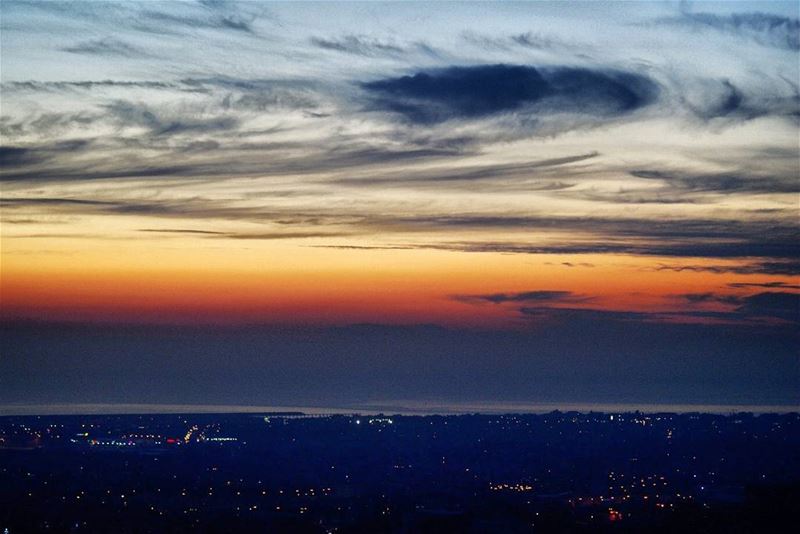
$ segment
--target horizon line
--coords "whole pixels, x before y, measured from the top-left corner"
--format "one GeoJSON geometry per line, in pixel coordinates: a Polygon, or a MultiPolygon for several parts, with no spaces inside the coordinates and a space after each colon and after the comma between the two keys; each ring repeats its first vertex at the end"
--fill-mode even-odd
{"type": "Polygon", "coordinates": [[[259,414],[295,412],[305,415],[393,415],[404,416],[505,415],[544,414],[556,412],[601,413],[621,414],[638,412],[643,413],[702,414],[729,415],[738,413],[767,414],[785,414],[800,413],[800,405],[784,404],[671,403],[555,402],[497,402],[438,403],[362,403],[351,405],[318,406],[212,404],[109,403],[0,404],[0,417],[104,415],[146,415],[259,414]]]}

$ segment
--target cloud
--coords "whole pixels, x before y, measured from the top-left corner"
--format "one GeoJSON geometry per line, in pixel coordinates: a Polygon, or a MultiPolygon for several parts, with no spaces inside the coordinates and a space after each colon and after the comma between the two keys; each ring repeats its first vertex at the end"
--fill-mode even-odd
{"type": "Polygon", "coordinates": [[[459,301],[469,303],[478,303],[487,302],[495,304],[514,303],[549,303],[582,302],[591,299],[589,297],[577,295],[569,291],[539,290],[514,293],[498,293],[478,295],[456,295],[450,298],[459,301]]]}
{"type": "Polygon", "coordinates": [[[747,282],[743,282],[729,283],[727,287],[736,288],[770,288],[793,289],[800,289],[800,285],[792,284],[787,282],[781,281],[774,281],[770,282],[757,283],[747,282]]]}
{"type": "Polygon", "coordinates": [[[141,19],[135,22],[134,27],[139,30],[151,33],[162,34],[176,33],[176,28],[198,29],[205,30],[219,30],[247,34],[254,34],[253,23],[258,15],[254,14],[245,15],[239,12],[231,12],[225,13],[215,9],[211,9],[206,13],[189,13],[185,11],[178,13],[170,13],[162,11],[148,10],[141,13],[141,19]]]}
{"type": "MultiPolygon", "coordinates": [[[[218,218],[246,222],[270,222],[309,226],[330,225],[347,234],[390,236],[394,234],[446,237],[449,232],[509,230],[517,233],[534,232],[535,239],[515,241],[475,240],[471,241],[421,240],[417,242],[391,243],[382,246],[481,253],[534,254],[613,254],[647,256],[732,259],[748,259],[747,263],[723,265],[705,264],[658,264],[653,270],[728,272],[747,274],[795,274],[799,268],[800,248],[797,237],[799,230],[793,221],[744,221],[729,219],[686,219],[658,220],[643,218],[579,217],[536,215],[419,215],[377,214],[368,210],[330,210],[323,206],[285,207],[269,210],[250,204],[194,197],[189,199],[171,201],[98,199],[105,202],[76,202],[71,199],[61,200],[59,210],[68,213],[132,213],[191,220],[218,218]]],[[[43,205],[43,201],[36,197],[3,199],[2,205],[19,207],[43,205]]],[[[169,172],[184,174],[203,169],[199,166],[186,169],[149,169],[154,176],[169,172]]],[[[47,200],[51,211],[59,206],[55,200],[47,200]]],[[[147,168],[141,168],[137,175],[146,177],[147,168]]],[[[279,196],[294,195],[292,191],[275,193],[279,196]]]]}
{"type": "Polygon", "coordinates": [[[599,152],[588,152],[588,153],[538,160],[522,163],[473,166],[464,166],[453,168],[416,170],[407,168],[400,171],[379,176],[371,176],[356,178],[351,177],[339,179],[335,183],[356,186],[405,186],[438,184],[449,187],[460,182],[471,183],[482,181],[491,181],[490,186],[495,189],[503,187],[499,180],[517,177],[525,179],[524,189],[529,190],[556,190],[568,188],[574,185],[569,180],[573,175],[563,167],[593,159],[599,156],[599,152]],[[561,178],[565,181],[549,181],[545,180],[532,184],[530,179],[538,177],[545,178],[561,178]],[[553,170],[541,176],[539,171],[553,170]]]}
{"type": "Polygon", "coordinates": [[[0,165],[4,166],[13,165],[18,165],[37,160],[33,157],[32,152],[29,148],[12,146],[0,146],[0,165]]]}
{"type": "Polygon", "coordinates": [[[800,257],[799,228],[794,220],[749,221],[714,219],[670,219],[664,220],[617,217],[579,217],[535,215],[452,215],[389,219],[373,221],[385,230],[394,227],[410,230],[443,232],[449,229],[485,229],[534,230],[567,234],[553,245],[552,240],[539,243],[504,241],[469,241],[429,244],[419,246],[458,251],[540,254],[577,254],[600,253],[687,257],[737,258],[753,257],[795,259],[800,257]]]}
{"type": "Polygon", "coordinates": [[[637,178],[662,181],[674,191],[728,193],[764,193],[768,194],[795,193],[800,192],[800,169],[796,174],[778,175],[758,175],[749,173],[745,171],[717,173],[695,173],[680,171],[636,169],[629,171],[631,175],[637,178]]]}
{"type": "MultiPolygon", "coordinates": [[[[548,321],[584,320],[595,320],[633,322],[692,322],[710,320],[750,324],[759,324],[765,320],[777,320],[781,322],[796,323],[800,322],[800,294],[781,292],[766,292],[745,296],[717,294],[708,292],[678,295],[674,296],[692,306],[713,303],[720,303],[730,307],[724,311],[689,309],[660,311],[613,310],[597,308],[582,308],[551,306],[538,304],[522,306],[516,310],[522,315],[548,321]]],[[[507,302],[501,298],[498,303],[507,302]]],[[[512,298],[509,302],[519,302],[512,298]]]]}
{"type": "Polygon", "coordinates": [[[58,205],[97,206],[119,206],[121,203],[84,199],[63,198],[41,197],[34,197],[32,198],[0,198],[0,206],[10,207],[17,206],[32,206],[41,205],[48,206],[58,205]]]}
{"type": "Polygon", "coordinates": [[[800,322],[800,294],[784,292],[763,292],[742,298],[742,304],[736,311],[740,314],[747,316],[764,317],[768,317],[780,319],[793,322],[800,322]]]}
{"type": "Polygon", "coordinates": [[[531,66],[497,64],[465,67],[457,66],[423,72],[396,78],[386,78],[360,84],[372,96],[371,109],[398,113],[414,123],[431,124],[454,119],[469,119],[507,112],[526,110],[533,116],[557,113],[573,113],[604,117],[610,117],[627,114],[654,102],[659,92],[657,84],[643,75],[628,72],[570,67],[550,67],[538,69],[531,66]]]}
{"type": "Polygon", "coordinates": [[[575,52],[586,48],[585,45],[580,45],[551,34],[545,34],[531,31],[499,37],[471,31],[463,31],[460,37],[470,44],[489,51],[508,51],[516,47],[528,49],[556,51],[562,52],[566,51],[575,52]]]}
{"type": "Polygon", "coordinates": [[[758,12],[746,13],[735,13],[724,15],[700,12],[696,13],[686,11],[679,17],[667,18],[659,20],[659,24],[680,25],[696,30],[709,29],[757,42],[762,45],[796,51],[800,49],[800,19],[778,15],[758,12]]]}
{"type": "Polygon", "coordinates": [[[89,80],[67,81],[44,81],[28,80],[24,81],[3,82],[0,86],[5,91],[22,91],[37,92],[42,91],[47,92],[61,90],[75,90],[77,89],[88,90],[99,88],[136,88],[159,89],[180,89],[180,85],[176,83],[172,82],[140,80],[89,80]]]}
{"type": "Polygon", "coordinates": [[[213,231],[186,229],[140,229],[139,232],[174,234],[183,234],[218,239],[255,240],[307,239],[308,238],[323,238],[352,236],[353,233],[329,231],[290,231],[268,232],[254,232],[246,233],[213,231]]]}
{"type": "MultiPolygon", "coordinates": [[[[583,267],[590,268],[595,267],[595,265],[590,263],[584,262],[561,262],[560,265],[571,268],[574,267],[583,267]]],[[[550,264],[549,262],[546,264],[550,264]]]]}
{"type": "Polygon", "coordinates": [[[120,127],[136,127],[148,129],[144,137],[107,138],[103,140],[111,145],[102,146],[86,140],[78,140],[49,145],[21,147],[29,150],[24,160],[18,155],[16,163],[0,169],[0,182],[58,182],[137,178],[225,179],[238,176],[282,176],[306,173],[315,175],[355,168],[367,169],[394,162],[431,159],[462,154],[454,149],[401,148],[357,145],[312,147],[300,142],[248,144],[240,143],[211,158],[209,153],[223,149],[208,138],[198,145],[197,135],[218,135],[221,140],[235,126],[236,120],[225,116],[193,116],[173,117],[157,113],[143,105],[120,103],[113,106],[113,121],[120,127]],[[51,162],[47,166],[33,165],[35,156],[38,162],[51,162]],[[272,156],[268,161],[264,158],[268,153],[272,156]]]}
{"type": "Polygon", "coordinates": [[[18,146],[0,146],[0,181],[4,180],[6,176],[14,173],[7,172],[8,169],[24,167],[39,164],[63,154],[70,154],[85,149],[91,145],[90,140],[70,140],[68,141],[62,141],[49,144],[32,147],[18,146]]]}
{"type": "Polygon", "coordinates": [[[723,295],[711,292],[705,292],[703,293],[691,293],[675,295],[676,298],[683,300],[689,303],[694,304],[714,302],[726,304],[739,304],[742,302],[742,298],[736,295],[723,295]]]}
{"type": "Polygon", "coordinates": [[[773,261],[748,263],[736,265],[704,265],[692,264],[668,265],[660,264],[654,270],[661,271],[668,271],[681,272],[685,271],[694,272],[708,272],[716,274],[732,273],[737,274],[792,275],[800,275],[800,261],[787,261],[773,261]]]}
{"type": "Polygon", "coordinates": [[[800,98],[796,83],[786,79],[773,81],[768,87],[758,87],[757,91],[743,89],[729,79],[701,79],[685,80],[679,84],[679,99],[695,116],[705,121],[712,121],[716,123],[733,122],[743,122],[766,116],[784,117],[796,122],[800,116],[800,98]]]}
{"type": "Polygon", "coordinates": [[[329,38],[311,37],[311,43],[315,46],[324,49],[358,55],[370,56],[381,55],[396,55],[405,52],[404,48],[389,41],[384,41],[366,36],[352,35],[348,35],[338,38],[329,38]]]}
{"type": "Polygon", "coordinates": [[[225,235],[225,232],[211,231],[204,230],[186,229],[139,229],[140,232],[155,233],[180,234],[199,235],[210,235],[212,236],[225,235]]]}
{"type": "Polygon", "coordinates": [[[63,51],[76,54],[131,58],[143,58],[151,55],[137,47],[115,38],[108,37],[100,39],[85,41],[69,47],[62,48],[63,51]]]}
{"type": "Polygon", "coordinates": [[[118,120],[121,125],[126,126],[136,125],[146,127],[155,135],[170,135],[188,133],[203,133],[230,130],[235,128],[239,123],[238,119],[228,116],[196,117],[187,116],[165,117],[143,104],[124,101],[116,101],[106,106],[109,113],[118,120]]]}
{"type": "MultiPolygon", "coordinates": [[[[665,257],[723,258],[790,258],[800,256],[800,248],[792,241],[767,243],[752,241],[733,243],[715,242],[710,240],[684,244],[664,244],[656,242],[645,243],[627,242],[611,235],[605,237],[618,241],[613,243],[586,242],[587,239],[575,238],[573,241],[555,245],[488,241],[458,242],[427,244],[420,244],[415,248],[480,253],[527,254],[608,254],[665,257]]],[[[797,274],[800,270],[800,266],[792,262],[765,262],[757,265],[749,264],[737,267],[725,266],[658,266],[656,270],[723,272],[735,272],[741,274],[797,274]]]]}
{"type": "Polygon", "coordinates": [[[522,306],[517,311],[523,316],[541,321],[551,321],[562,323],[573,321],[586,322],[651,322],[657,320],[654,315],[647,312],[625,311],[584,308],[552,307],[534,306],[522,306]]]}
{"type": "Polygon", "coordinates": [[[777,316],[773,313],[748,313],[739,310],[727,311],[692,310],[668,311],[653,312],[647,311],[623,310],[613,310],[594,308],[580,308],[525,306],[516,310],[522,316],[543,323],[573,323],[574,325],[603,323],[608,324],[618,323],[627,324],[630,329],[630,322],[639,327],[646,324],[677,324],[684,323],[754,325],[759,325],[767,321],[777,320],[781,323],[790,323],[796,320],[782,316],[777,316]]]}
{"type": "Polygon", "coordinates": [[[555,37],[532,32],[526,32],[515,35],[512,35],[510,39],[515,43],[523,47],[539,49],[548,49],[565,48],[575,46],[571,43],[566,43],[560,39],[555,37]]]}

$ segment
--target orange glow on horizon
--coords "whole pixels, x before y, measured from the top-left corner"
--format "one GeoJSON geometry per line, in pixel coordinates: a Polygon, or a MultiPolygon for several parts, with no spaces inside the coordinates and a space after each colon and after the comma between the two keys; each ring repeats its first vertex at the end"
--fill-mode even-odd
{"type": "MultiPolygon", "coordinates": [[[[668,259],[596,255],[570,259],[585,266],[565,267],[565,257],[515,254],[469,253],[421,250],[351,250],[317,249],[281,244],[279,249],[232,250],[223,263],[202,261],[206,251],[182,251],[184,266],[177,265],[166,253],[164,262],[146,264],[122,257],[81,264],[72,257],[55,256],[32,265],[25,255],[5,255],[0,286],[3,319],[24,318],[149,323],[292,324],[344,324],[368,322],[394,324],[434,323],[447,326],[510,327],[526,321],[515,308],[535,305],[622,311],[665,312],[680,310],[683,305],[677,294],[716,292],[736,293],[725,285],[742,276],[707,272],[658,270],[653,266],[670,263],[668,259]],[[529,303],[494,303],[479,299],[456,298],[482,295],[523,293],[533,291],[570,291],[571,298],[559,302],[529,303]],[[267,250],[272,261],[264,261],[267,250]]],[[[725,311],[720,303],[709,303],[702,309],[725,311]]],[[[768,282],[776,277],[750,276],[750,280],[768,282]]]]}

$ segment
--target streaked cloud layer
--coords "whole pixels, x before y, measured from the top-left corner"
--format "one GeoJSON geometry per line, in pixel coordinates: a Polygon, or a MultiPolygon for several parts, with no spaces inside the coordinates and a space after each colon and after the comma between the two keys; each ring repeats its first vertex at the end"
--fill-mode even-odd
{"type": "Polygon", "coordinates": [[[120,2],[4,2],[0,6],[2,70],[0,74],[0,236],[2,240],[0,402],[338,403],[442,400],[799,403],[800,202],[800,16],[796,2],[675,3],[671,2],[402,3],[120,2]]]}
{"type": "MultiPolygon", "coordinates": [[[[89,285],[77,295],[56,281],[101,279],[147,293],[151,276],[175,277],[176,296],[201,282],[221,294],[230,276],[262,281],[267,315],[243,303],[232,317],[252,322],[320,318],[308,310],[322,303],[360,311],[342,316],[359,322],[399,301],[391,281],[406,275],[417,281],[406,310],[389,321],[458,324],[475,312],[516,321],[575,310],[627,313],[642,320],[747,322],[796,321],[782,295],[794,296],[800,258],[798,131],[800,120],[797,7],[794,3],[674,4],[327,4],[200,2],[4,2],[2,8],[2,232],[6,317],[65,318],[39,302],[35,288],[43,276],[63,310],[96,299],[95,318],[115,299],[113,291],[100,298],[89,285]],[[317,279],[354,286],[363,276],[373,284],[339,300],[292,285],[299,263],[317,279]],[[675,300],[665,280],[724,298],[675,300]],[[598,268],[629,282],[588,287],[598,268]],[[772,301],[783,303],[774,314],[751,313],[772,301]],[[293,308],[297,295],[307,291],[306,307],[293,308]],[[562,285],[557,273],[572,272],[562,285]]],[[[163,315],[126,299],[129,321],[183,318],[185,305],[163,315]]],[[[213,297],[196,302],[216,320],[229,320],[232,311],[213,297]]]]}

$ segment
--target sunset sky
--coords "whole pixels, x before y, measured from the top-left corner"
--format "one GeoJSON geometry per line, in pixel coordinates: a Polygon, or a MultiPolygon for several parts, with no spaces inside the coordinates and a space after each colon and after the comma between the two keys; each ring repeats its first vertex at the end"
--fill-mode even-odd
{"type": "Polygon", "coordinates": [[[0,358],[0,402],[136,402],[143,383],[152,385],[147,402],[356,402],[416,399],[523,401],[560,400],[800,403],[800,148],[800,24],[797,3],[422,3],[18,2],[2,1],[0,156],[2,263],[0,306],[4,344],[0,358]],[[398,384],[374,375],[393,372],[398,384]]]}

